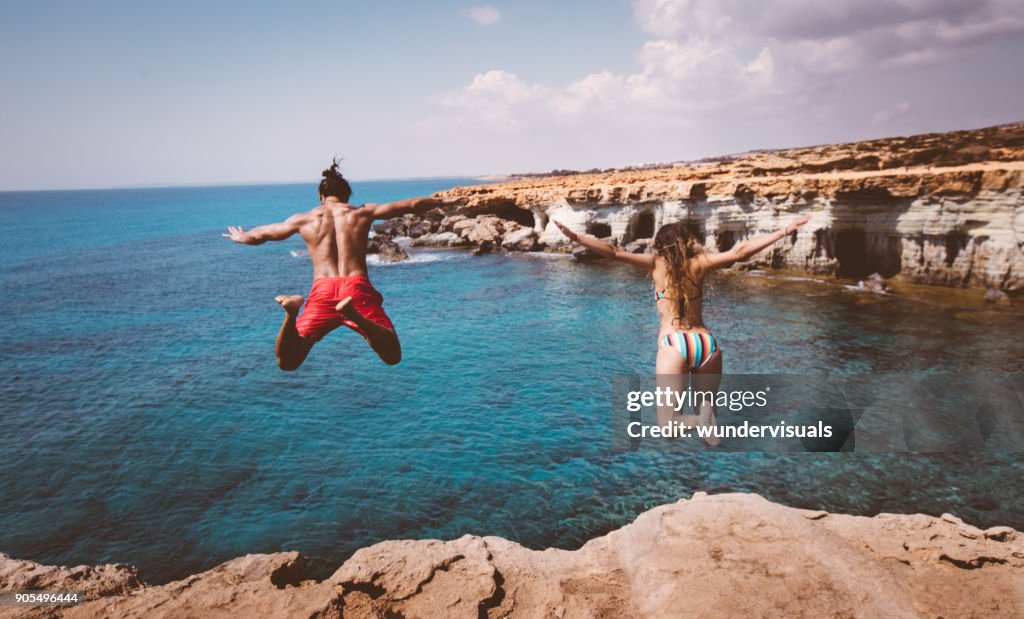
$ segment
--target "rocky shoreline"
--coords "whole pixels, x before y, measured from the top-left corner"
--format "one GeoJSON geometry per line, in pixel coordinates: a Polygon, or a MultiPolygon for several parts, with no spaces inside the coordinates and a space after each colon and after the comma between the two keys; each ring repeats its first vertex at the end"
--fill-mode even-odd
{"type": "MultiPolygon", "coordinates": [[[[723,250],[744,239],[778,229],[798,214],[810,214],[810,224],[754,259],[750,265],[862,281],[873,275],[906,283],[989,289],[992,301],[1007,301],[1006,294],[1024,290],[1024,123],[984,129],[787,150],[756,152],[709,161],[635,170],[522,178],[500,183],[453,188],[437,195],[465,201],[459,208],[391,220],[375,227],[384,259],[401,259],[404,252],[391,247],[394,238],[409,237],[413,247],[466,247],[479,254],[494,251],[570,251],[570,244],[552,225],[552,219],[635,252],[650,251],[652,234],[664,223],[683,220],[708,249],[723,250]]],[[[578,259],[593,257],[588,252],[577,250],[578,259]]]]}
{"type": "Polygon", "coordinates": [[[688,617],[692,616],[1005,617],[1024,615],[1024,535],[1008,527],[978,529],[947,513],[941,517],[883,514],[868,518],[784,507],[752,494],[695,495],[692,499],[654,508],[624,527],[593,540],[577,550],[530,550],[502,538],[466,535],[454,541],[410,540],[384,542],[358,551],[323,582],[305,576],[305,559],[296,551],[240,557],[186,579],[159,586],[144,585],[133,567],[118,565],[70,568],[45,566],[0,555],[0,590],[71,589],[84,591],[90,602],[70,608],[0,608],[0,617],[437,617],[688,617]]]}

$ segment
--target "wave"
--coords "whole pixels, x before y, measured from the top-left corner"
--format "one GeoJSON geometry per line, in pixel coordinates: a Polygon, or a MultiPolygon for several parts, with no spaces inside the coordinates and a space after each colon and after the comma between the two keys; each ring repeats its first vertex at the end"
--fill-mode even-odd
{"type": "Polygon", "coordinates": [[[758,270],[753,270],[746,273],[748,276],[783,280],[790,281],[809,282],[823,284],[829,284],[829,281],[817,278],[776,274],[758,270]]]}
{"type": "MultiPolygon", "coordinates": [[[[440,250],[415,250],[409,253],[409,257],[405,260],[396,262],[386,261],[382,261],[378,255],[374,254],[367,255],[367,264],[384,267],[389,266],[397,266],[409,264],[417,264],[437,262],[446,262],[468,258],[470,255],[465,252],[440,250]]],[[[290,256],[294,258],[308,258],[309,254],[307,250],[302,249],[289,251],[290,256]]]]}
{"type": "Polygon", "coordinates": [[[523,257],[527,258],[542,259],[556,260],[573,258],[572,254],[557,252],[536,251],[534,252],[516,252],[508,254],[510,256],[523,257]]]}
{"type": "Polygon", "coordinates": [[[891,292],[872,289],[865,287],[863,280],[855,284],[838,284],[838,282],[817,278],[776,274],[765,271],[757,270],[753,270],[745,273],[749,276],[770,279],[799,282],[806,282],[830,285],[838,285],[839,288],[854,292],[870,293],[884,295],[894,295],[891,292]]]}
{"type": "Polygon", "coordinates": [[[372,254],[367,256],[367,263],[375,266],[386,267],[393,267],[405,265],[439,262],[448,262],[466,259],[470,257],[470,254],[463,252],[438,250],[436,251],[419,251],[409,254],[409,257],[405,260],[394,262],[381,261],[378,255],[372,254]]]}
{"type": "Polygon", "coordinates": [[[862,281],[855,284],[846,284],[842,286],[843,289],[858,292],[863,292],[875,294],[891,296],[894,293],[875,289],[870,289],[864,286],[864,282],[862,281]]]}

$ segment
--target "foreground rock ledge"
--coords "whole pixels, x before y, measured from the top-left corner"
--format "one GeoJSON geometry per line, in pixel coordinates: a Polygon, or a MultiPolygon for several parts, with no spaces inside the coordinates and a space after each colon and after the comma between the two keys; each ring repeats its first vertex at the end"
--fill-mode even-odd
{"type": "Polygon", "coordinates": [[[692,499],[651,509],[629,524],[573,551],[550,549],[535,552],[502,538],[466,536],[449,542],[430,540],[385,542],[360,550],[323,582],[303,579],[304,560],[297,552],[245,556],[180,581],[161,586],[142,585],[131,568],[120,566],[65,568],[45,566],[0,556],[0,589],[59,588],[86,590],[92,602],[62,610],[0,608],[1,616],[120,617],[672,617],[703,616],[990,617],[1024,616],[1024,536],[1005,526],[982,531],[948,514],[941,517],[883,514],[870,518],[788,508],[751,494],[696,495],[692,499]]]}

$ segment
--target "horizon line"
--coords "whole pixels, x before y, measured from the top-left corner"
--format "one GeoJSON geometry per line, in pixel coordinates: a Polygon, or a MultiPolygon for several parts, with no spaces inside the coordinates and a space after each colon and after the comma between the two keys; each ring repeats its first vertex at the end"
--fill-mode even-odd
{"type": "MultiPolygon", "coordinates": [[[[223,181],[219,182],[143,183],[120,185],[85,187],[0,189],[0,193],[53,192],[82,191],[108,191],[142,189],[204,188],[221,187],[268,186],[318,184],[316,180],[300,180],[298,181],[223,181]]],[[[477,180],[488,177],[507,176],[512,175],[478,174],[476,175],[452,175],[393,177],[351,178],[345,179],[352,183],[393,181],[419,181],[452,179],[477,180]]]]}
{"type": "MultiPolygon", "coordinates": [[[[693,164],[703,160],[730,157],[754,153],[765,153],[779,151],[807,149],[899,139],[921,136],[979,131],[1024,124],[1024,119],[994,124],[921,133],[896,134],[858,140],[775,147],[762,147],[696,158],[618,166],[609,169],[618,170],[633,166],[648,167],[671,166],[677,164],[693,164]]],[[[0,189],[0,193],[123,190],[138,189],[265,186],[295,185],[309,183],[314,184],[319,181],[279,181],[261,182],[227,181],[208,183],[185,182],[179,183],[137,183],[121,185],[89,187],[0,189]]],[[[542,172],[521,172],[481,173],[465,175],[415,176],[395,177],[374,177],[357,179],[349,178],[352,182],[405,181],[456,179],[471,179],[482,183],[493,182],[529,175],[546,175],[556,170],[550,170],[542,172]]]]}

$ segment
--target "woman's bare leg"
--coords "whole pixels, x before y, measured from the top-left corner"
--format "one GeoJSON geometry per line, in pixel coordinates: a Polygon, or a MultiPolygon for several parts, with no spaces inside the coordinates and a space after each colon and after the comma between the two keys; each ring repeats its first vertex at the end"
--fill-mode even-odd
{"type": "MultiPolygon", "coordinates": [[[[689,378],[684,359],[677,349],[667,346],[659,345],[656,361],[657,387],[662,389],[669,388],[676,393],[681,393],[685,392],[689,383],[689,378]]],[[[671,421],[678,422],[694,427],[699,421],[699,417],[695,415],[687,415],[676,412],[674,407],[668,406],[658,407],[658,423],[662,426],[669,426],[671,421]]]]}
{"type": "Polygon", "coordinates": [[[401,360],[401,349],[398,337],[394,330],[382,326],[366,318],[356,310],[352,303],[351,297],[347,297],[337,304],[336,310],[357,325],[365,335],[367,341],[371,347],[387,365],[397,365],[401,360]]]}
{"type": "MultiPolygon", "coordinates": [[[[722,378],[721,376],[723,364],[721,350],[716,350],[703,366],[692,370],[693,387],[694,391],[709,391],[717,393],[722,378]]],[[[709,403],[698,404],[700,425],[714,428],[717,424],[717,407],[713,400],[709,403]]],[[[710,436],[704,440],[707,445],[714,447],[720,443],[720,439],[714,436],[710,436]]]]}
{"type": "Polygon", "coordinates": [[[286,312],[286,316],[278,334],[275,345],[275,352],[280,370],[292,371],[298,368],[304,361],[316,341],[300,336],[296,328],[296,318],[302,306],[304,299],[299,295],[281,295],[275,298],[286,312]]]}

